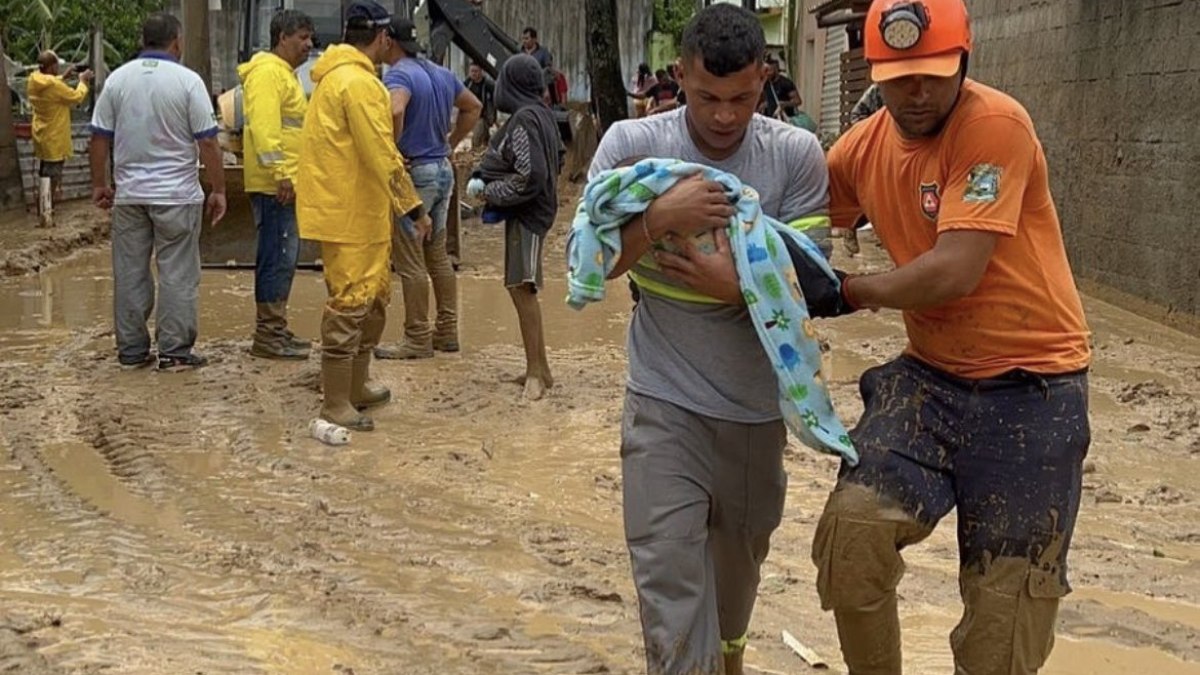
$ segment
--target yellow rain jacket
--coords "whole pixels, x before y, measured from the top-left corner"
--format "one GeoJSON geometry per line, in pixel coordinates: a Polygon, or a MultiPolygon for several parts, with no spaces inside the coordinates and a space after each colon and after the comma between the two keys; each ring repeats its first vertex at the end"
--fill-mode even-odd
{"type": "Polygon", "coordinates": [[[244,125],[243,141],[245,190],[249,192],[274,194],[280,181],[287,180],[296,181],[298,168],[302,128],[308,104],[302,85],[290,64],[272,52],[260,52],[237,69],[243,87],[244,125]]]}
{"type": "Polygon", "coordinates": [[[335,243],[358,244],[390,242],[393,226],[392,213],[406,214],[422,204],[395,144],[389,96],[371,61],[354,47],[342,44],[330,47],[313,66],[312,78],[316,85],[304,123],[298,178],[296,185],[298,224],[301,238],[335,243]]]}
{"type": "Polygon", "coordinates": [[[63,161],[73,156],[71,132],[70,109],[83,101],[89,92],[88,86],[83,81],[73,88],[66,84],[60,76],[36,72],[30,76],[27,86],[27,94],[33,110],[32,134],[35,155],[39,160],[55,162],[63,161]]]}

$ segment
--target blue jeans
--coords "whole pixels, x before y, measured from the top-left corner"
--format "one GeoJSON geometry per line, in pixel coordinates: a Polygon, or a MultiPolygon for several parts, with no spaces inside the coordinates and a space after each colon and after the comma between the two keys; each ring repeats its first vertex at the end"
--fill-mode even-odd
{"type": "Polygon", "coordinates": [[[251,194],[251,207],[257,227],[257,246],[255,276],[255,303],[268,303],[286,301],[290,294],[299,254],[299,239],[294,204],[285,205],[278,202],[273,194],[251,194]]]}
{"type": "MultiPolygon", "coordinates": [[[[446,228],[452,190],[455,178],[453,168],[448,158],[437,161],[415,165],[409,171],[415,188],[432,220],[433,226],[433,234],[438,234],[446,228]]],[[[411,222],[406,218],[402,218],[401,223],[404,233],[410,236],[414,234],[411,222]]]]}

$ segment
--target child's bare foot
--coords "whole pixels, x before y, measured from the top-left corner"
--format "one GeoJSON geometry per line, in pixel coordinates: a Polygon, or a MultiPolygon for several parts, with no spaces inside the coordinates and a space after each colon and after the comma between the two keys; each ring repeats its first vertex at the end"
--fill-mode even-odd
{"type": "Polygon", "coordinates": [[[547,387],[539,377],[535,376],[526,376],[524,384],[524,391],[523,395],[526,400],[533,401],[540,400],[544,395],[547,387]]]}

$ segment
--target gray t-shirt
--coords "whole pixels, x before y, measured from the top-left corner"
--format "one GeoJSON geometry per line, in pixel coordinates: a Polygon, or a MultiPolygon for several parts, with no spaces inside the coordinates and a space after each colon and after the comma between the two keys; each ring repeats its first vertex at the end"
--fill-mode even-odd
{"type": "MultiPolygon", "coordinates": [[[[780,419],[776,374],[761,345],[746,308],[682,302],[643,292],[631,322],[628,339],[629,365],[628,388],[636,393],[663,400],[704,416],[743,423],[762,423],[780,419]]],[[[813,133],[755,114],[740,148],[729,158],[716,162],[703,156],[691,140],[686,127],[686,107],[664,114],[616,123],[603,137],[590,169],[589,178],[633,156],[669,158],[704,164],[735,175],[759,192],[763,213],[785,222],[803,217],[828,214],[828,174],[822,149],[813,133]]]]}
{"type": "Polygon", "coordinates": [[[171,205],[204,203],[204,196],[199,179],[197,141],[217,136],[218,131],[215,114],[205,84],[198,74],[178,63],[171,55],[158,52],[146,52],[115,70],[109,77],[96,104],[91,125],[93,133],[113,138],[114,181],[116,186],[114,203],[118,205],[144,204],[171,205]]]}

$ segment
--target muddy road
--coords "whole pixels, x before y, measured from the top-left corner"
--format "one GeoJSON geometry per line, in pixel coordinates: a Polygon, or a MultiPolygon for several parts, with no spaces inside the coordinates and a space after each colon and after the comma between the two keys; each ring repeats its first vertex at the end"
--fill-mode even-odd
{"type": "MultiPolygon", "coordinates": [[[[384,362],[375,371],[397,400],[375,414],[379,430],[336,450],[306,438],[306,424],[319,407],[317,363],[267,363],[247,355],[254,310],[251,273],[204,272],[200,348],[214,363],[193,374],[124,373],[116,367],[110,329],[111,286],[107,249],[81,255],[38,274],[0,282],[0,673],[637,673],[642,668],[636,606],[622,536],[617,438],[625,360],[622,344],[630,303],[623,286],[614,284],[607,302],[576,314],[562,304],[561,238],[547,256],[553,277],[543,298],[556,386],[543,401],[524,403],[519,386],[502,382],[522,368],[514,315],[500,283],[500,231],[469,223],[461,285],[463,353],[414,363],[384,362]]],[[[1092,383],[1093,444],[1072,558],[1075,592],[1063,603],[1050,675],[1200,672],[1200,341],[1102,303],[1088,301],[1097,357],[1092,383]]],[[[750,673],[808,673],[778,639],[784,628],[840,667],[832,618],[818,611],[807,547],[836,468],[834,461],[795,446],[786,459],[791,481],[785,521],[775,540],[751,634],[750,673]]],[[[959,615],[953,516],[924,544],[906,555],[910,570],[901,587],[907,673],[951,673],[947,633],[959,615]]],[[[899,315],[885,312],[822,324],[833,344],[833,391],[847,422],[858,417],[857,374],[897,354],[904,343],[899,315]]],[[[324,290],[318,274],[300,273],[293,295],[293,328],[315,338],[324,290]]],[[[883,267],[880,251],[865,241],[864,254],[847,266],[883,267]]],[[[399,338],[402,306],[394,302],[386,339],[399,338]]]]}

